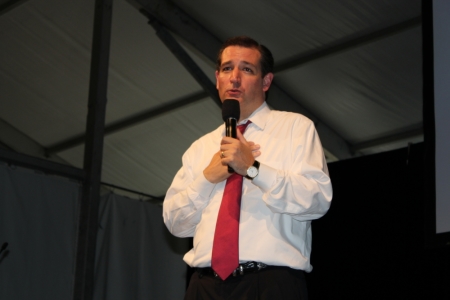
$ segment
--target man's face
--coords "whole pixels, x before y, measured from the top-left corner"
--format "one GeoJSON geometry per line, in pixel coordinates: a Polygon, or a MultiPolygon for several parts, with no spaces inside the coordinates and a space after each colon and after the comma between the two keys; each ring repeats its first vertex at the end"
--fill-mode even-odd
{"type": "Polygon", "coordinates": [[[268,73],[262,78],[260,62],[261,53],[256,49],[234,46],[228,46],[222,53],[220,70],[215,72],[216,78],[216,86],[218,90],[220,98],[222,102],[226,99],[237,99],[240,103],[241,116],[240,120],[245,119],[264,102],[265,97],[265,93],[269,88],[273,78],[273,73],[268,73]]]}

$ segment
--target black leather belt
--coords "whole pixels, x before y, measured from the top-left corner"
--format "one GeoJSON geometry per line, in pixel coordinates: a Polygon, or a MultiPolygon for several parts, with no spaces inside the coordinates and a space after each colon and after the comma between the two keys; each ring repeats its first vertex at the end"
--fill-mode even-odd
{"type": "MultiPolygon", "coordinates": [[[[258,262],[251,261],[251,262],[242,263],[233,271],[232,275],[234,276],[243,275],[247,273],[251,273],[260,271],[261,270],[266,268],[270,268],[266,264],[258,262]]],[[[196,270],[199,274],[200,275],[208,275],[216,277],[218,277],[218,276],[211,267],[208,267],[204,268],[196,268],[196,270]]]]}

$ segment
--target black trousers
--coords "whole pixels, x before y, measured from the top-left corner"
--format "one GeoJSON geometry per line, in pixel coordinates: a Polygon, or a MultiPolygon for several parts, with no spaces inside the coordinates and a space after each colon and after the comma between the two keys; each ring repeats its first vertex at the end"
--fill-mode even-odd
{"type": "Polygon", "coordinates": [[[212,275],[204,274],[200,271],[196,270],[191,277],[190,283],[185,295],[185,300],[218,300],[223,299],[244,300],[271,300],[278,299],[289,300],[293,299],[300,300],[307,300],[308,296],[304,272],[300,270],[296,270],[286,267],[270,267],[257,272],[240,275],[233,277],[232,275],[224,281],[219,278],[212,275]]]}

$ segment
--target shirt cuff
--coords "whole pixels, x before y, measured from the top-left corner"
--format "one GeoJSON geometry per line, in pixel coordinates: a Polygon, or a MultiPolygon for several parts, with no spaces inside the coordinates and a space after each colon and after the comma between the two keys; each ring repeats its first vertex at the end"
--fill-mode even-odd
{"type": "Polygon", "coordinates": [[[259,171],[257,176],[252,180],[252,183],[257,186],[264,192],[268,192],[272,186],[273,186],[276,181],[277,175],[277,170],[262,163],[260,163],[259,171]]]}

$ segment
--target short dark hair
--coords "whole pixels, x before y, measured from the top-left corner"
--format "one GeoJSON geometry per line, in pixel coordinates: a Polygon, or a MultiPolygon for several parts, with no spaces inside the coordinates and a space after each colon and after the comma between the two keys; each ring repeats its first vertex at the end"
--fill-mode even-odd
{"type": "Polygon", "coordinates": [[[238,37],[233,37],[226,40],[223,44],[218,53],[216,64],[216,70],[219,71],[222,62],[221,57],[224,49],[230,46],[238,46],[248,48],[252,48],[256,49],[260,52],[261,56],[260,62],[262,74],[262,77],[269,73],[273,73],[274,64],[274,60],[271,52],[268,48],[263,45],[259,44],[258,42],[251,38],[246,36],[236,36],[238,37]]]}

